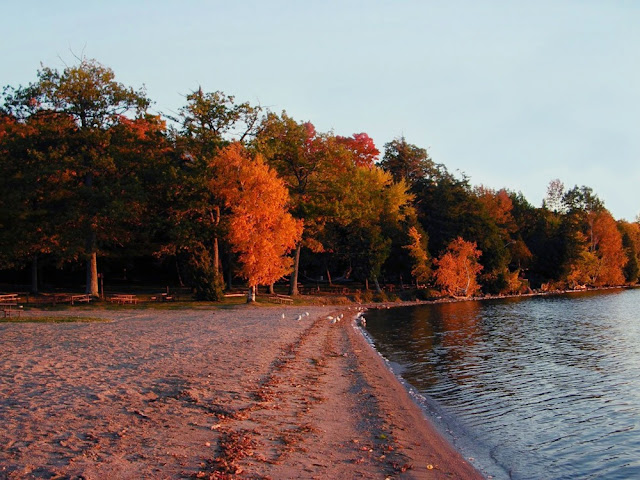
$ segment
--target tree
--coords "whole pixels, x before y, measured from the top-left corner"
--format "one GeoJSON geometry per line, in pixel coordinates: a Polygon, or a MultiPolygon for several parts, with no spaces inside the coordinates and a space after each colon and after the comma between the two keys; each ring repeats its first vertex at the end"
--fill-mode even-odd
{"type": "Polygon", "coordinates": [[[631,284],[637,283],[640,272],[640,267],[638,259],[640,244],[640,225],[636,222],[632,223],[624,221],[618,221],[618,228],[622,235],[622,244],[627,258],[627,262],[624,271],[625,280],[631,284]]]}
{"type": "Polygon", "coordinates": [[[250,299],[255,300],[255,290],[258,285],[269,285],[290,272],[292,261],[287,255],[299,241],[302,233],[302,222],[293,218],[288,209],[290,201],[288,191],[282,180],[278,178],[276,172],[268,167],[259,154],[252,158],[247,150],[238,143],[234,143],[222,150],[216,157],[215,161],[220,175],[213,186],[224,200],[225,207],[231,210],[228,238],[233,250],[237,252],[242,265],[241,274],[248,282],[250,290],[250,299]]]}
{"type": "Polygon", "coordinates": [[[377,290],[382,291],[378,280],[381,274],[383,266],[390,254],[393,234],[403,228],[402,222],[410,212],[413,196],[408,193],[405,181],[394,182],[392,176],[378,167],[354,167],[335,179],[339,186],[338,191],[342,193],[336,200],[336,211],[325,233],[331,238],[323,240],[342,256],[364,281],[373,280],[377,290]]]}
{"type": "Polygon", "coordinates": [[[68,160],[68,139],[75,129],[74,121],[66,115],[52,115],[37,113],[19,122],[12,114],[0,117],[0,202],[0,263],[3,267],[18,268],[31,261],[31,291],[36,294],[39,288],[38,273],[40,260],[55,253],[59,261],[64,257],[63,250],[67,249],[65,230],[61,227],[69,221],[65,206],[69,201],[69,175],[65,175],[62,167],[68,160]]]}
{"type": "Polygon", "coordinates": [[[603,203],[593,192],[591,188],[584,186],[580,187],[576,186],[563,195],[563,203],[566,213],[563,219],[563,224],[566,242],[565,268],[567,272],[567,280],[570,286],[585,285],[597,286],[612,285],[619,285],[624,283],[623,269],[627,260],[622,244],[622,237],[612,216],[605,208],[603,203]]]}
{"type": "Polygon", "coordinates": [[[376,147],[373,141],[369,135],[365,133],[357,133],[349,137],[337,136],[336,139],[339,143],[345,146],[352,154],[353,163],[357,166],[372,167],[379,157],[380,152],[376,147]]]}
{"type": "Polygon", "coordinates": [[[549,182],[547,189],[547,194],[543,202],[543,207],[555,213],[562,213],[564,210],[563,200],[564,194],[564,185],[559,179],[555,179],[549,182]]]}
{"type": "Polygon", "coordinates": [[[311,122],[298,123],[284,112],[279,116],[273,113],[268,114],[262,122],[255,144],[256,149],[276,171],[288,187],[292,203],[292,213],[296,219],[304,220],[304,235],[296,247],[294,257],[294,266],[290,281],[290,295],[298,295],[298,281],[301,249],[304,245],[316,251],[321,251],[322,247],[318,240],[319,233],[323,227],[326,207],[332,202],[326,197],[334,191],[327,174],[330,167],[337,165],[342,168],[347,162],[333,155],[335,143],[331,135],[320,135],[311,122]]]}
{"type": "Polygon", "coordinates": [[[622,245],[622,237],[613,218],[605,209],[593,214],[589,248],[582,252],[579,260],[573,264],[569,280],[573,284],[580,283],[595,286],[610,286],[621,285],[625,282],[623,270],[627,262],[627,258],[622,245]]]}
{"type": "Polygon", "coordinates": [[[78,245],[77,250],[86,260],[86,292],[98,296],[97,267],[97,255],[102,234],[107,233],[108,229],[100,228],[101,222],[112,217],[112,201],[120,201],[119,197],[110,196],[108,190],[113,184],[105,181],[105,173],[118,170],[114,159],[109,152],[111,141],[111,129],[122,121],[126,114],[142,114],[150,103],[142,90],[136,91],[115,81],[114,73],[94,60],[82,59],[78,65],[66,67],[62,72],[46,67],[38,72],[38,81],[25,88],[19,88],[5,95],[6,109],[20,119],[24,119],[38,112],[69,116],[75,121],[76,131],[70,140],[69,155],[77,160],[74,174],[79,180],[76,189],[79,200],[75,203],[77,223],[76,230],[84,239],[84,245],[78,245]]]}
{"type": "Polygon", "coordinates": [[[473,295],[478,292],[480,288],[477,282],[477,275],[482,270],[482,266],[478,262],[482,252],[477,249],[475,242],[468,242],[459,237],[452,241],[449,245],[446,252],[438,259],[434,262],[437,267],[435,274],[436,283],[446,295],[468,297],[473,295]]]}
{"type": "Polygon", "coordinates": [[[435,167],[426,150],[408,143],[404,137],[399,137],[384,145],[385,152],[380,165],[383,169],[391,174],[396,182],[403,180],[407,183],[412,191],[418,182],[432,175],[435,167]]]}
{"type": "MultiPolygon", "coordinates": [[[[180,190],[171,203],[170,214],[173,220],[170,230],[170,242],[163,247],[163,253],[175,255],[176,259],[184,257],[189,268],[190,280],[198,299],[218,301],[223,297],[223,283],[221,268],[220,242],[226,235],[226,222],[223,216],[223,200],[210,187],[215,170],[212,160],[218,152],[232,141],[243,141],[255,135],[261,112],[260,107],[254,107],[247,103],[236,103],[235,98],[220,91],[206,93],[200,88],[186,96],[187,104],[180,111],[178,117],[174,119],[181,126],[174,134],[176,148],[179,158],[175,182],[180,184],[180,190]]],[[[228,268],[228,280],[231,285],[232,272],[228,268]]]]}
{"type": "Polygon", "coordinates": [[[413,267],[411,271],[412,276],[415,278],[417,284],[426,283],[431,277],[432,273],[429,260],[429,255],[426,247],[427,243],[423,238],[427,235],[419,233],[416,227],[411,226],[408,233],[411,243],[403,247],[409,250],[409,254],[413,262],[413,267]]]}

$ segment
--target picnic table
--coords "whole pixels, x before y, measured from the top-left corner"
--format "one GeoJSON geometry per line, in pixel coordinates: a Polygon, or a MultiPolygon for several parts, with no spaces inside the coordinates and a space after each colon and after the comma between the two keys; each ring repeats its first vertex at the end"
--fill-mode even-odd
{"type": "Polygon", "coordinates": [[[0,303],[5,302],[17,302],[18,300],[19,295],[16,293],[13,293],[9,294],[0,294],[0,303]]]}
{"type": "Polygon", "coordinates": [[[5,318],[15,316],[13,315],[21,316],[22,306],[18,304],[18,294],[13,293],[11,294],[4,294],[0,295],[0,309],[2,309],[5,318]]]}
{"type": "Polygon", "coordinates": [[[113,294],[109,299],[109,301],[118,303],[123,304],[127,303],[132,304],[137,304],[138,299],[136,295],[132,294],[113,294]]]}
{"type": "Polygon", "coordinates": [[[72,306],[76,302],[84,302],[89,303],[91,300],[91,295],[87,294],[74,294],[70,295],[70,301],[72,306]]]}
{"type": "Polygon", "coordinates": [[[293,303],[293,299],[289,296],[277,294],[274,294],[269,297],[271,300],[277,303],[284,304],[288,304],[292,305],[293,303]]]}
{"type": "Polygon", "coordinates": [[[52,297],[52,302],[54,306],[58,303],[70,303],[71,305],[75,305],[75,303],[82,302],[89,303],[92,299],[91,294],[54,294],[52,297]]]}

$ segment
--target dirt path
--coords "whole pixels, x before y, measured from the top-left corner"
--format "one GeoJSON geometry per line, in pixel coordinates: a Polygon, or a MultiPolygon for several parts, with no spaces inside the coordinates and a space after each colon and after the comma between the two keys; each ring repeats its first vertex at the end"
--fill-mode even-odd
{"type": "Polygon", "coordinates": [[[0,478],[274,478],[480,478],[427,424],[421,413],[347,319],[333,323],[326,316],[338,313],[328,308],[310,307],[308,316],[299,308],[280,308],[241,308],[229,310],[181,310],[164,312],[128,310],[106,312],[90,311],[93,316],[112,316],[115,322],[104,324],[0,324],[0,332],[0,456],[0,478]]]}

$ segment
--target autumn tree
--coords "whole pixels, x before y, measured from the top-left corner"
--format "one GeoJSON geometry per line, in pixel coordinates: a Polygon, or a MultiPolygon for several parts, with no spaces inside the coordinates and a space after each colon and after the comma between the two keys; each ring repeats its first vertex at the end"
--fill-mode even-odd
{"type": "Polygon", "coordinates": [[[111,129],[120,123],[126,114],[142,114],[150,103],[142,90],[136,91],[115,81],[114,73],[94,60],[82,59],[77,65],[66,67],[62,72],[46,67],[38,72],[38,80],[27,87],[10,90],[5,96],[5,108],[21,120],[38,113],[67,116],[75,120],[75,132],[69,140],[69,157],[76,160],[73,170],[68,172],[78,180],[75,189],[76,196],[75,209],[76,226],[72,231],[82,236],[85,241],[76,250],[86,261],[86,292],[98,296],[97,265],[97,254],[104,235],[110,231],[108,227],[103,228],[104,220],[112,218],[113,203],[122,201],[111,189],[114,183],[106,181],[105,172],[117,170],[118,166],[108,150],[111,144],[111,129]]]}
{"type": "Polygon", "coordinates": [[[479,292],[480,288],[477,282],[477,276],[482,269],[478,261],[482,252],[477,249],[475,242],[468,242],[459,237],[450,243],[445,253],[439,258],[434,261],[437,268],[435,272],[436,284],[441,288],[443,292],[450,296],[456,296],[469,297],[479,292]]]}
{"type": "Polygon", "coordinates": [[[413,262],[413,266],[411,273],[417,284],[425,284],[431,277],[432,273],[429,256],[427,249],[426,235],[424,233],[420,233],[414,225],[409,229],[408,234],[411,242],[403,248],[409,249],[409,254],[413,262]]]}
{"type": "Polygon", "coordinates": [[[231,211],[229,222],[228,238],[233,250],[238,253],[241,266],[241,274],[247,280],[250,290],[249,300],[255,300],[255,293],[257,285],[269,285],[291,272],[292,259],[286,255],[295,247],[302,234],[302,222],[293,218],[288,210],[290,199],[287,188],[274,170],[270,169],[259,154],[252,157],[242,145],[234,143],[222,150],[215,158],[218,176],[213,182],[212,188],[218,191],[224,202],[225,207],[231,211]]]}
{"type": "Polygon", "coordinates": [[[367,134],[363,132],[354,134],[350,137],[336,136],[336,141],[347,149],[352,155],[353,164],[359,167],[372,167],[378,159],[380,152],[376,147],[371,137],[367,134]]]}
{"type": "Polygon", "coordinates": [[[304,230],[302,239],[296,246],[294,257],[294,266],[290,281],[290,295],[297,295],[300,258],[302,247],[306,246],[315,251],[322,251],[322,245],[317,238],[324,225],[324,210],[331,202],[326,196],[335,190],[330,182],[331,175],[328,175],[328,169],[336,164],[343,164],[339,156],[332,155],[335,144],[333,136],[319,134],[311,122],[298,122],[283,112],[280,116],[270,112],[262,121],[255,143],[256,150],[262,154],[268,163],[284,181],[289,190],[292,203],[292,213],[296,219],[304,220],[304,230]]]}
{"type": "Polygon", "coordinates": [[[580,187],[576,186],[564,193],[563,202],[564,214],[562,220],[565,243],[565,263],[566,279],[570,286],[585,285],[593,286],[614,285],[619,285],[624,283],[623,269],[627,261],[622,244],[622,237],[612,216],[606,209],[602,201],[594,194],[592,189],[585,186],[580,187]]]}
{"type": "MultiPolygon", "coordinates": [[[[238,103],[233,96],[220,92],[205,92],[200,88],[186,96],[187,103],[173,120],[179,125],[173,133],[178,158],[174,182],[180,186],[169,206],[169,215],[172,221],[169,231],[170,241],[161,249],[162,254],[175,256],[177,262],[184,258],[197,299],[220,301],[223,295],[223,281],[221,269],[221,241],[226,235],[226,223],[223,217],[222,200],[218,194],[210,188],[212,177],[215,173],[210,160],[232,141],[245,141],[255,134],[261,113],[260,107],[251,106],[248,102],[238,103]]],[[[227,271],[229,286],[233,275],[228,261],[227,271]]]]}
{"type": "Polygon", "coordinates": [[[623,270],[628,260],[623,248],[622,237],[612,216],[605,208],[596,212],[590,212],[588,219],[589,225],[587,238],[588,242],[587,247],[581,250],[579,256],[571,265],[567,279],[570,285],[609,286],[621,285],[625,283],[624,272],[623,270]]]}

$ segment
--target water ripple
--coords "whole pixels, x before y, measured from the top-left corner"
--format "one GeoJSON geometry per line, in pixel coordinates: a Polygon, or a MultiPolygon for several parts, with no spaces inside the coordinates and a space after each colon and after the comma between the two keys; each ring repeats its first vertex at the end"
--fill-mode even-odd
{"type": "Polygon", "coordinates": [[[640,302],[640,290],[606,293],[462,303],[373,311],[367,315],[368,329],[381,353],[401,368],[403,377],[420,392],[436,403],[445,423],[443,428],[452,432],[456,444],[471,456],[480,458],[478,466],[485,474],[500,478],[528,479],[533,478],[600,478],[615,479],[640,478],[640,332],[637,306],[640,302]]]}

